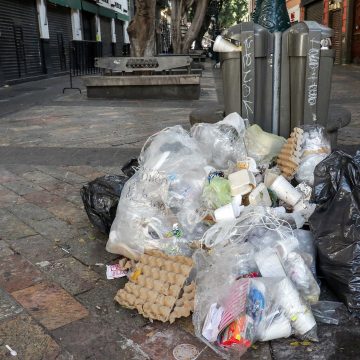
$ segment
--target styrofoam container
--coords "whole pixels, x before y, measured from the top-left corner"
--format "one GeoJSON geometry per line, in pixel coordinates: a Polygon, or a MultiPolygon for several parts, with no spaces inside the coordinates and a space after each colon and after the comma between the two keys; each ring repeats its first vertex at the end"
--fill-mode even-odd
{"type": "Polygon", "coordinates": [[[302,194],[298,191],[281,175],[280,174],[273,182],[270,187],[270,191],[271,189],[276,194],[279,199],[292,206],[296,205],[300,200],[302,198],[302,194]]]}
{"type": "Polygon", "coordinates": [[[230,185],[231,193],[232,196],[240,195],[244,195],[250,193],[256,186],[256,181],[255,177],[253,173],[247,170],[244,169],[231,174],[228,177],[230,185]]]}
{"type": "Polygon", "coordinates": [[[215,221],[217,222],[224,221],[233,220],[236,218],[232,204],[230,203],[219,208],[214,211],[215,221]]]}

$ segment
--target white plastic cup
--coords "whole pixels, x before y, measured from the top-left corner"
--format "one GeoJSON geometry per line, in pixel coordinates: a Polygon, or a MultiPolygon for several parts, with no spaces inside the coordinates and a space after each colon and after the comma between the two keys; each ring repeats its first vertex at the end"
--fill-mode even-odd
{"type": "Polygon", "coordinates": [[[214,43],[213,47],[213,51],[218,52],[239,52],[241,51],[241,47],[238,47],[233,44],[229,41],[225,40],[221,35],[218,35],[214,43]]]}
{"type": "Polygon", "coordinates": [[[236,218],[232,204],[230,203],[215,210],[214,212],[215,220],[216,222],[233,220],[236,218]]]}
{"type": "Polygon", "coordinates": [[[296,319],[292,324],[297,334],[302,335],[303,335],[310,331],[316,324],[316,322],[313,315],[310,310],[305,312],[296,314],[298,315],[296,319]]]}
{"type": "Polygon", "coordinates": [[[258,268],[263,278],[264,277],[286,277],[286,274],[278,255],[273,249],[267,248],[255,254],[255,261],[258,268]]]}
{"type": "Polygon", "coordinates": [[[279,318],[274,320],[270,325],[261,335],[261,341],[268,341],[277,339],[282,338],[288,338],[292,333],[292,329],[290,321],[283,315],[282,314],[279,318]]]}
{"type": "Polygon", "coordinates": [[[274,191],[278,198],[288,204],[292,206],[296,205],[300,200],[302,198],[302,194],[298,191],[281,175],[280,174],[273,182],[270,187],[270,190],[274,191]]]}

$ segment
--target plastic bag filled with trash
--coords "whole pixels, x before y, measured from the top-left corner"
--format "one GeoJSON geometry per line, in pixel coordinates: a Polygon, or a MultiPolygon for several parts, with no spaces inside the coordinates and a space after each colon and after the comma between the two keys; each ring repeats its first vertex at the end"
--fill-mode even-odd
{"type": "Polygon", "coordinates": [[[193,320],[196,335],[225,359],[237,359],[256,341],[267,341],[279,338],[288,337],[293,334],[301,338],[317,340],[316,323],[310,308],[302,298],[291,281],[286,277],[260,277],[254,258],[254,248],[249,243],[240,244],[232,244],[216,253],[207,253],[203,251],[197,251],[194,255],[196,267],[196,286],[195,305],[193,320]]]}
{"type": "Polygon", "coordinates": [[[204,155],[209,165],[214,167],[219,170],[224,170],[228,168],[230,162],[236,162],[246,158],[246,152],[244,140],[245,130],[245,125],[243,119],[236,113],[232,113],[222,120],[214,124],[202,123],[195,124],[191,129],[191,135],[197,142],[201,151],[204,155]]]}
{"type": "Polygon", "coordinates": [[[360,214],[360,152],[353,157],[340,151],[335,151],[316,166],[312,200],[318,205],[309,220],[317,248],[319,261],[319,269],[324,276],[328,284],[341,300],[346,304],[350,311],[360,315],[360,226],[359,222],[360,214]]]}
{"type": "Polygon", "coordinates": [[[144,146],[139,158],[139,169],[132,177],[125,186],[119,203],[115,220],[111,229],[107,247],[108,252],[118,253],[136,260],[146,248],[159,248],[171,254],[188,254],[188,241],[201,237],[207,227],[201,223],[203,218],[201,206],[201,197],[206,176],[205,166],[206,162],[197,144],[181,126],[175,126],[164,130],[149,138],[144,146]]]}
{"type": "MultiPolygon", "coordinates": [[[[306,232],[300,231],[292,228],[288,221],[281,218],[282,213],[278,214],[272,209],[258,206],[259,207],[247,207],[237,220],[220,222],[211,227],[204,235],[201,241],[202,245],[214,252],[214,258],[218,252],[227,251],[221,249],[227,249],[229,245],[238,244],[247,244],[252,246],[254,255],[251,258],[256,265],[256,270],[264,277],[283,277],[288,276],[305,300],[310,303],[314,303],[318,301],[320,293],[320,289],[314,277],[313,269],[315,262],[315,256],[314,245],[311,238],[309,238],[306,232]]],[[[231,251],[228,256],[233,256],[231,251]]],[[[236,247],[232,251],[237,252],[236,247]]]]}

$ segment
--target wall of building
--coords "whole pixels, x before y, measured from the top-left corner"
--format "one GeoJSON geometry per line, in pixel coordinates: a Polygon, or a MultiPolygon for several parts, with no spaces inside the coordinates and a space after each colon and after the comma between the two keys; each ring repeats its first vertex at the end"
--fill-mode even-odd
{"type": "Polygon", "coordinates": [[[76,1],[64,0],[0,0],[0,51],[0,84],[10,83],[29,80],[33,78],[45,77],[67,72],[69,68],[69,44],[71,40],[81,41],[86,40],[101,41],[106,48],[106,55],[122,56],[123,52],[123,46],[129,40],[126,36],[126,28],[130,20],[128,5],[128,0],[98,0],[97,2],[81,0],[76,1]],[[84,34],[85,22],[88,27],[93,28],[94,37],[87,39],[88,34],[84,34]]]}

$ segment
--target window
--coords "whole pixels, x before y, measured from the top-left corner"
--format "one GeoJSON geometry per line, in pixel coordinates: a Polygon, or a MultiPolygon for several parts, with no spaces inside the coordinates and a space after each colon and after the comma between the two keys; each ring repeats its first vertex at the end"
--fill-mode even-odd
{"type": "Polygon", "coordinates": [[[116,2],[115,3],[115,7],[121,10],[122,9],[122,5],[120,3],[116,2]]]}

